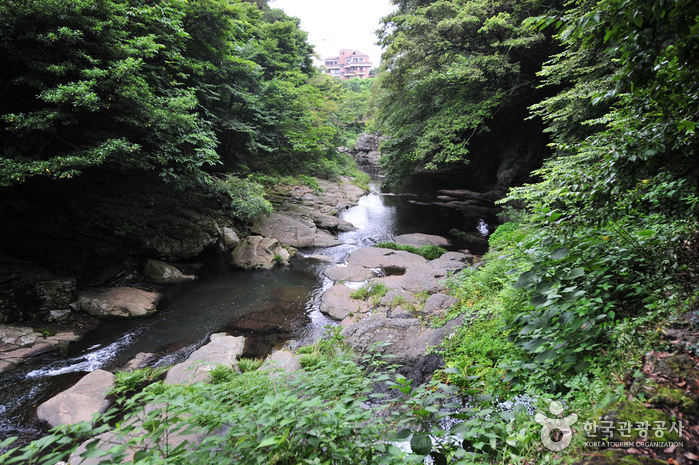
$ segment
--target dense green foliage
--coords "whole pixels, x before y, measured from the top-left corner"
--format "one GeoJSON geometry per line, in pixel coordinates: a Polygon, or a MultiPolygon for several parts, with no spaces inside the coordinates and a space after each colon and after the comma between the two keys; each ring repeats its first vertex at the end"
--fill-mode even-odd
{"type": "Polygon", "coordinates": [[[97,180],[115,174],[154,172],[180,186],[203,185],[232,199],[229,207],[244,220],[268,209],[254,184],[245,178],[250,174],[292,175],[301,174],[332,176],[345,161],[336,159],[341,130],[353,120],[340,111],[339,105],[348,91],[312,67],[313,50],[297,20],[267,6],[266,1],[216,0],[159,2],[135,0],[85,1],[39,0],[30,2],[4,2],[0,7],[0,50],[5,62],[0,78],[0,186],[17,186],[44,177],[66,180],[81,175],[97,180]],[[251,200],[241,204],[241,195],[251,200]]]}
{"type": "Polygon", "coordinates": [[[552,50],[551,41],[543,34],[521,25],[523,19],[545,12],[547,7],[538,1],[497,2],[473,0],[405,1],[394,1],[398,10],[384,19],[384,26],[379,34],[381,44],[387,48],[383,56],[383,71],[379,78],[383,91],[378,100],[378,117],[390,139],[384,144],[383,151],[389,174],[403,177],[417,168],[447,167],[469,162],[471,140],[501,124],[520,126],[527,106],[535,102],[533,98],[538,80],[536,72],[552,50]]]}

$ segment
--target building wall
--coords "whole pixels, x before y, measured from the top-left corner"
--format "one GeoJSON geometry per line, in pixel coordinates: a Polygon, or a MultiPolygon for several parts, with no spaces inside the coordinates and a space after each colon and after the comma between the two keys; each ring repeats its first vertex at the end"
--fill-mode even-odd
{"type": "Polygon", "coordinates": [[[358,78],[365,79],[369,77],[369,73],[373,65],[369,60],[369,56],[357,50],[351,49],[341,49],[339,56],[325,58],[325,65],[327,74],[340,79],[345,80],[358,78]]]}

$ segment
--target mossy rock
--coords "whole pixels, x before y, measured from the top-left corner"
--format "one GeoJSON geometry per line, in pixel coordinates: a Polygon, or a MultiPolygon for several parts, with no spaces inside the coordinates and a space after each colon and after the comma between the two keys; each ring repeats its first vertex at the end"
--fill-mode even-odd
{"type": "Polygon", "coordinates": [[[692,360],[686,354],[674,354],[668,357],[661,357],[654,354],[647,357],[647,363],[651,372],[656,373],[660,372],[669,378],[676,379],[685,379],[689,385],[694,386],[699,380],[699,371],[692,360]]]}
{"type": "Polygon", "coordinates": [[[649,457],[630,454],[620,450],[607,450],[604,451],[583,456],[581,461],[575,462],[574,465],[662,465],[666,465],[667,462],[649,457]]]}
{"type": "MultiPolygon", "coordinates": [[[[660,410],[649,408],[640,402],[632,401],[620,401],[604,409],[596,422],[597,427],[596,436],[598,440],[607,440],[611,442],[628,442],[642,439],[641,432],[636,425],[644,422],[648,424],[647,435],[650,441],[675,442],[682,440],[675,428],[671,433],[670,429],[673,424],[678,425],[679,420],[660,410]],[[621,422],[630,422],[631,428],[623,431],[626,436],[621,436],[621,422]],[[599,429],[604,425],[611,425],[613,429],[605,431],[599,429]]],[[[687,426],[685,421],[683,427],[687,426]]]]}
{"type": "Polygon", "coordinates": [[[697,395],[691,392],[685,392],[684,390],[674,387],[664,386],[657,389],[657,390],[651,398],[650,403],[659,407],[676,408],[685,414],[695,416],[699,414],[699,403],[697,397],[697,395]]]}

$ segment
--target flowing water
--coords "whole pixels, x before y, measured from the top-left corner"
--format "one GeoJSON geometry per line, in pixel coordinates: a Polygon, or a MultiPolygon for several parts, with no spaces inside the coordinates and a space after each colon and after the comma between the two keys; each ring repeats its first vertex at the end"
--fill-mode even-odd
{"type": "Polygon", "coordinates": [[[97,369],[115,370],[141,352],[150,352],[159,355],[155,365],[171,365],[181,361],[206,342],[212,333],[223,331],[246,336],[245,356],[263,356],[274,347],[292,339],[299,345],[322,336],[325,326],[334,323],[319,311],[320,295],[333,284],[321,274],[330,262],[308,258],[315,253],[332,257],[332,263],[343,263],[352,250],[392,239],[394,235],[417,232],[447,236],[450,228],[485,234],[495,218],[470,219],[455,210],[430,204],[437,198],[433,187],[411,186],[410,191],[381,192],[381,177],[374,172],[370,185],[371,193],[361,198],[358,205],[342,212],[339,216],[357,226],[357,231],[343,233],[338,237],[345,244],[329,248],[304,249],[286,266],[267,271],[248,271],[232,270],[220,262],[208,263],[199,280],[169,288],[152,317],[105,322],[79,342],[72,344],[67,353],[56,353],[41,357],[15,371],[0,375],[0,440],[10,436],[20,436],[24,441],[41,436],[46,430],[36,422],[35,407],[77,381],[87,372],[97,369]]]}

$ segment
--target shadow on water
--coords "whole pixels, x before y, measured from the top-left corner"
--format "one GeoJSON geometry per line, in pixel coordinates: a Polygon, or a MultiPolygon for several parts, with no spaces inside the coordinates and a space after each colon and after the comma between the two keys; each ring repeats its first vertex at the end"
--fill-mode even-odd
{"type": "MultiPolygon", "coordinates": [[[[140,319],[105,321],[82,340],[72,345],[67,353],[56,353],[41,357],[17,370],[0,376],[0,439],[11,436],[21,436],[24,442],[41,436],[46,430],[36,423],[35,407],[76,382],[87,372],[97,369],[116,370],[140,352],[158,353],[157,365],[171,365],[181,361],[206,342],[212,333],[223,331],[246,337],[245,357],[262,357],[284,342],[293,339],[302,344],[321,337],[326,325],[335,324],[319,311],[320,295],[333,284],[321,274],[331,263],[308,258],[315,253],[332,257],[332,263],[344,263],[352,250],[392,239],[394,235],[419,232],[446,236],[452,228],[475,232],[478,224],[455,210],[429,204],[437,198],[433,190],[422,190],[381,192],[382,178],[373,173],[370,185],[371,193],[361,198],[358,205],[342,212],[340,216],[356,226],[357,230],[340,234],[339,238],[345,244],[330,248],[305,249],[286,266],[264,271],[247,271],[233,270],[219,261],[207,264],[199,280],[168,288],[156,314],[140,319]]],[[[484,218],[490,224],[495,218],[484,218]]]]}

